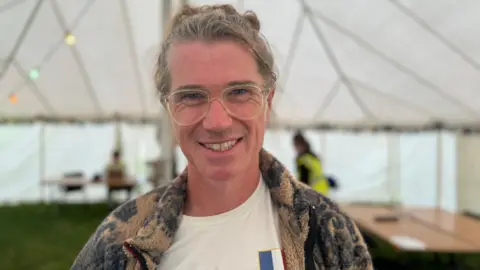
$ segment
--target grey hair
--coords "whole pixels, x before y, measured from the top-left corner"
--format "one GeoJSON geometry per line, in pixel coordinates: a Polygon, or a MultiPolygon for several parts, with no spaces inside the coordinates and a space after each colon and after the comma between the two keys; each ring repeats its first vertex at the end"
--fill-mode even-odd
{"type": "Polygon", "coordinates": [[[269,45],[265,38],[260,33],[260,23],[255,13],[250,10],[241,15],[232,5],[216,5],[195,7],[186,4],[174,17],[171,22],[170,28],[167,32],[157,61],[155,75],[155,85],[162,101],[162,103],[170,91],[171,85],[171,78],[168,66],[168,53],[174,42],[195,41],[204,41],[209,42],[213,41],[232,40],[241,44],[249,49],[256,62],[260,74],[264,80],[264,85],[267,90],[273,89],[276,85],[277,76],[275,70],[274,58],[269,45]]]}

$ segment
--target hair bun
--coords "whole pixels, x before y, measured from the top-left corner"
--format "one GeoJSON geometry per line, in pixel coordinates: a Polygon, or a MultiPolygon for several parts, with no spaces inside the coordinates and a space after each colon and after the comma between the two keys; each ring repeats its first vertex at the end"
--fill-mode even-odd
{"type": "Polygon", "coordinates": [[[184,5],[180,11],[172,18],[171,23],[171,27],[174,27],[179,24],[184,20],[187,18],[196,14],[200,12],[199,11],[198,8],[193,7],[189,5],[184,5]]]}
{"type": "Polygon", "coordinates": [[[216,10],[220,10],[227,15],[239,15],[239,14],[236,9],[232,5],[228,4],[221,4],[219,5],[214,5],[213,4],[212,9],[216,11],[216,10]]]}
{"type": "Polygon", "coordinates": [[[222,13],[229,16],[241,16],[256,32],[260,32],[260,22],[257,16],[254,12],[250,11],[245,12],[242,16],[235,8],[235,7],[229,4],[219,4],[215,5],[196,7],[189,5],[184,5],[177,15],[173,19],[172,17],[171,26],[174,27],[179,24],[184,20],[188,18],[197,14],[203,13],[216,12],[222,13]]]}
{"type": "Polygon", "coordinates": [[[248,21],[248,22],[251,26],[253,28],[258,32],[260,31],[260,22],[256,14],[251,11],[247,11],[243,16],[244,19],[248,21]]]}

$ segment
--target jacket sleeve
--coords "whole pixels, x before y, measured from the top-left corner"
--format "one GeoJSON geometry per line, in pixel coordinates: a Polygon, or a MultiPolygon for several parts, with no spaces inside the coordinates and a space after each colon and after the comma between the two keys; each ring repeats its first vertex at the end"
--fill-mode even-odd
{"type": "Polygon", "coordinates": [[[299,177],[298,181],[299,180],[303,183],[307,185],[310,185],[309,180],[309,171],[307,167],[303,165],[299,165],[297,170],[298,170],[299,177]]]}
{"type": "Polygon", "coordinates": [[[125,254],[123,252],[122,245],[116,241],[117,237],[116,227],[117,221],[114,217],[110,216],[103,221],[84,246],[77,256],[70,270],[117,269],[124,269],[126,258],[125,254]],[[107,257],[112,259],[107,261],[107,257]]]}
{"type": "Polygon", "coordinates": [[[332,270],[336,269],[353,270],[373,270],[373,262],[367,246],[358,228],[351,218],[339,211],[327,210],[317,217],[317,223],[318,233],[316,249],[314,251],[316,264],[324,266],[319,269],[332,270]]]}
{"type": "Polygon", "coordinates": [[[89,239],[77,256],[70,270],[79,270],[84,269],[88,270],[99,269],[103,269],[103,262],[104,260],[102,251],[96,248],[97,246],[96,241],[97,235],[96,231],[89,239]]]}

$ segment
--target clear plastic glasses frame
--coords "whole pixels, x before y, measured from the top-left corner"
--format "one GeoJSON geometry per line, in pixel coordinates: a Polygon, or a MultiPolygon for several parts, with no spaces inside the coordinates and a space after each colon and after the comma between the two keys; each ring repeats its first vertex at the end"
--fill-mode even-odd
{"type": "Polygon", "coordinates": [[[268,89],[262,88],[255,84],[245,84],[241,85],[230,86],[222,90],[220,97],[213,98],[208,90],[199,88],[188,89],[184,89],[173,92],[166,96],[162,101],[166,107],[171,117],[178,125],[187,126],[195,124],[203,120],[210,110],[211,104],[214,100],[218,100],[229,115],[232,117],[243,120],[250,120],[256,118],[263,110],[265,104],[265,100],[268,93],[268,89]]]}

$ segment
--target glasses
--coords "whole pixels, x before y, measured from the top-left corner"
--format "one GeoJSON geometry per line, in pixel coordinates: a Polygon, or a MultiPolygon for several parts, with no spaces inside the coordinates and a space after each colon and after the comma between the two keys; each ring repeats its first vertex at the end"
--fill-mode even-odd
{"type": "Polygon", "coordinates": [[[250,120],[256,117],[261,113],[264,102],[264,96],[268,92],[253,84],[230,86],[223,90],[220,98],[212,98],[209,91],[202,89],[185,89],[174,92],[168,95],[164,101],[171,116],[178,125],[186,126],[194,124],[202,120],[207,114],[210,108],[211,102],[218,99],[224,108],[230,116],[243,120],[250,120]]]}

